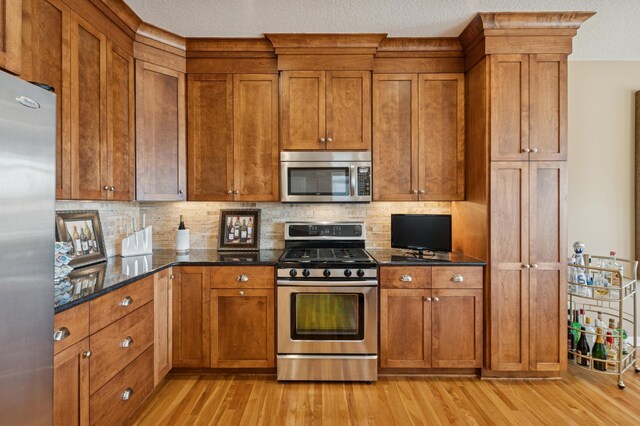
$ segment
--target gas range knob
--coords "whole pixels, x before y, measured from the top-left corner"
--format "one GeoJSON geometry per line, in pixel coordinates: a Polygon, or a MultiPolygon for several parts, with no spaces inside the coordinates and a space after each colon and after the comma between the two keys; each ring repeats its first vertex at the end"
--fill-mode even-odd
{"type": "Polygon", "coordinates": [[[344,273],[345,277],[351,277],[352,273],[352,271],[348,269],[345,269],[344,273]]]}
{"type": "Polygon", "coordinates": [[[357,272],[357,276],[361,278],[364,277],[365,273],[364,270],[360,269],[357,272]]]}
{"type": "Polygon", "coordinates": [[[324,277],[330,277],[331,273],[332,272],[328,269],[325,269],[323,272],[324,277]]]}
{"type": "Polygon", "coordinates": [[[297,276],[297,270],[295,269],[291,269],[289,272],[289,274],[292,278],[297,276]]]}
{"type": "Polygon", "coordinates": [[[303,274],[304,277],[308,277],[310,276],[310,272],[309,269],[304,269],[302,274],[303,274]]]}

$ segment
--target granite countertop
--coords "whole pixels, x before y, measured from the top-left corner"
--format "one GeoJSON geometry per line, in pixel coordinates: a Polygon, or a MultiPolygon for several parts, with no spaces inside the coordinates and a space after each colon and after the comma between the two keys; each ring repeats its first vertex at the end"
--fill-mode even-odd
{"type": "Polygon", "coordinates": [[[93,299],[164,269],[173,266],[185,265],[196,266],[255,265],[272,266],[276,264],[283,250],[266,250],[239,252],[231,252],[212,250],[191,250],[189,255],[177,255],[173,250],[154,250],[152,255],[137,256],[124,258],[119,256],[110,257],[104,262],[73,270],[63,282],[54,285],[54,302],[55,314],[93,299]]]}
{"type": "Polygon", "coordinates": [[[438,252],[434,257],[429,257],[419,258],[415,257],[409,252],[405,250],[388,248],[390,249],[367,249],[370,255],[381,265],[393,265],[400,266],[404,265],[411,266],[444,266],[448,265],[465,266],[486,266],[486,262],[463,254],[454,252],[450,253],[442,253],[438,252]]]}

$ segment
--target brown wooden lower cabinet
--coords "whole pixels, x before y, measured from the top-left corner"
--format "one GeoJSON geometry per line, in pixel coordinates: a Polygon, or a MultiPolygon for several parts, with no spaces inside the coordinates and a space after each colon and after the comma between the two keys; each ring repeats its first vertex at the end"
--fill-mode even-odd
{"type": "Polygon", "coordinates": [[[54,356],[53,424],[55,425],[82,426],[89,425],[89,338],[85,339],[60,352],[54,356]]]}
{"type": "Polygon", "coordinates": [[[482,363],[482,281],[477,278],[483,272],[481,267],[434,268],[426,267],[399,268],[395,267],[381,267],[380,314],[380,367],[397,369],[458,368],[480,368],[482,363]],[[464,288],[470,284],[480,288],[464,288]],[[433,273],[433,286],[441,287],[431,289],[433,273]],[[402,283],[407,288],[399,288],[402,283]]]}
{"type": "Polygon", "coordinates": [[[172,269],[168,268],[159,272],[154,275],[154,386],[157,386],[164,378],[172,368],[172,284],[173,278],[172,269]]]}

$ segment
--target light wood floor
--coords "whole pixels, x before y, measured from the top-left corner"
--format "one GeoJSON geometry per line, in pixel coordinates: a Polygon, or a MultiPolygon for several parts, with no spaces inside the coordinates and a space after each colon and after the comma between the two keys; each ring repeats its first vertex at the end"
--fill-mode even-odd
{"type": "Polygon", "coordinates": [[[582,426],[595,424],[612,425],[640,424],[640,375],[629,371],[624,376],[626,390],[618,390],[615,377],[591,374],[572,365],[562,380],[481,380],[475,378],[409,377],[394,376],[382,378],[372,385],[353,383],[278,383],[274,376],[232,375],[171,375],[134,421],[136,425],[417,425],[430,424],[551,424],[555,425],[578,424],[582,426]]]}

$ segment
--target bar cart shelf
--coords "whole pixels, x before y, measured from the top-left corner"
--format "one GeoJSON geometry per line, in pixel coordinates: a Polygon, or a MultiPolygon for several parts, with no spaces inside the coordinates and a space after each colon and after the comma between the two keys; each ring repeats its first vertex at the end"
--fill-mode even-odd
{"type": "MultiPolygon", "coordinates": [[[[569,307],[579,306],[594,317],[598,313],[616,319],[620,331],[617,336],[613,336],[615,346],[619,349],[616,358],[604,361],[607,366],[606,371],[594,369],[594,362],[604,362],[600,360],[589,356],[580,355],[568,347],[568,354],[573,354],[575,361],[579,357],[589,359],[589,366],[584,368],[599,374],[617,376],[617,384],[620,389],[625,389],[623,374],[632,367],[635,373],[640,373],[640,367],[637,363],[638,348],[637,311],[637,272],[638,262],[624,259],[616,259],[622,267],[622,276],[618,270],[603,267],[589,266],[598,262],[605,262],[609,257],[584,254],[586,266],[569,263],[568,268],[581,268],[588,279],[603,273],[610,274],[614,281],[619,280],[620,285],[604,286],[579,283],[572,280],[570,272],[567,289],[569,300],[569,307]],[[634,331],[628,335],[627,354],[623,353],[623,329],[634,331]],[[631,303],[632,307],[626,312],[623,305],[631,303]]],[[[568,324],[568,329],[583,333],[568,324]]],[[[591,336],[597,333],[585,332],[591,336]]]]}

